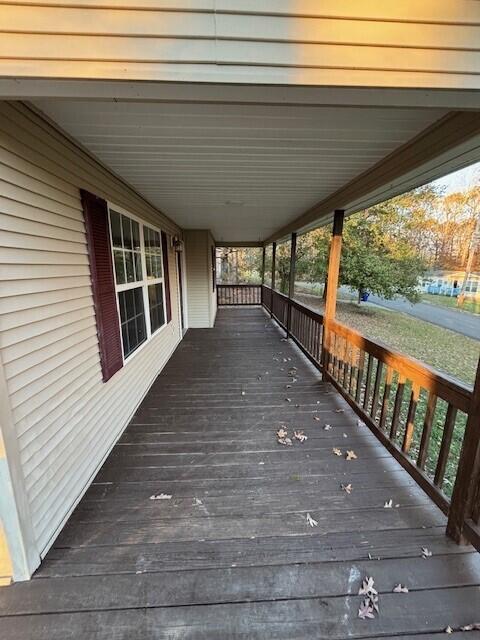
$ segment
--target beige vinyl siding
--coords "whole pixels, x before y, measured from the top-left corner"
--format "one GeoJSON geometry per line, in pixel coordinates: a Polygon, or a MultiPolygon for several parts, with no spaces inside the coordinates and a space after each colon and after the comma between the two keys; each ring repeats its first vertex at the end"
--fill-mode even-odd
{"type": "Polygon", "coordinates": [[[44,554],[154,379],[165,364],[180,339],[175,255],[168,245],[173,319],[131,357],[122,369],[106,383],[102,383],[85,232],[79,188],[83,187],[123,207],[147,222],[153,223],[169,232],[179,234],[179,229],[112,174],[21,104],[0,103],[0,351],[19,459],[20,473],[30,513],[36,550],[44,554]]]}
{"type": "Polygon", "coordinates": [[[0,22],[3,31],[0,43],[0,74],[6,77],[88,78],[235,82],[452,88],[480,88],[480,3],[476,0],[404,1],[376,3],[365,0],[230,0],[124,1],[115,3],[115,8],[105,0],[56,0],[43,3],[26,0],[14,3],[0,0],[0,22]]]}
{"type": "Polygon", "coordinates": [[[213,326],[216,314],[216,294],[212,289],[211,260],[211,247],[214,242],[212,235],[209,230],[184,230],[186,271],[186,287],[188,328],[205,328],[213,326]]]}

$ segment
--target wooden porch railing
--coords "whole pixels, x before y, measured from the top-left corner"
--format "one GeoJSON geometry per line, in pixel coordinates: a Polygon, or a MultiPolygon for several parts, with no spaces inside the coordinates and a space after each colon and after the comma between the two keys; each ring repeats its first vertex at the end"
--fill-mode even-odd
{"type": "MultiPolygon", "coordinates": [[[[337,321],[330,321],[325,325],[321,314],[266,286],[262,286],[262,304],[294,340],[314,364],[322,371],[324,378],[334,386],[393,456],[408,472],[444,513],[457,517],[456,512],[460,511],[463,522],[456,523],[474,545],[480,550],[480,474],[478,470],[480,447],[475,456],[462,445],[469,414],[475,411],[472,388],[414,359],[368,338],[337,321]],[[467,474],[471,499],[466,509],[452,509],[452,501],[458,493],[455,482],[465,482],[464,464],[472,466],[472,474],[467,474]],[[473,457],[475,465],[470,464],[473,457]]],[[[470,419],[468,429],[475,422],[470,419]]]]}
{"type": "Polygon", "coordinates": [[[235,305],[235,306],[246,305],[261,305],[261,285],[237,284],[217,284],[217,302],[218,306],[235,305]]]}

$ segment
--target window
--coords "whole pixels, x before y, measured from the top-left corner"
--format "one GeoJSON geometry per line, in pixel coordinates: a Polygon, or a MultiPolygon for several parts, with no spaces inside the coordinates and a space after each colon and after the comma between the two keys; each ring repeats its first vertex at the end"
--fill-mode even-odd
{"type": "Polygon", "coordinates": [[[124,360],[166,323],[165,312],[165,295],[162,247],[162,235],[159,231],[141,223],[133,218],[110,207],[109,212],[113,262],[124,360]]]}

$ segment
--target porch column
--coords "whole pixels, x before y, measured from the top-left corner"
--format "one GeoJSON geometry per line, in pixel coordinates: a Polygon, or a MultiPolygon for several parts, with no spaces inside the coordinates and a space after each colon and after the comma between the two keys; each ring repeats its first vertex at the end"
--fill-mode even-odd
{"type": "Polygon", "coordinates": [[[288,301],[287,324],[286,337],[289,338],[290,337],[291,315],[291,301],[294,296],[295,275],[296,267],[296,258],[297,236],[296,232],[291,233],[291,246],[290,261],[289,282],[288,301]]]}
{"type": "Polygon", "coordinates": [[[479,504],[475,504],[480,498],[480,360],[479,358],[470,409],[466,425],[464,439],[459,461],[456,479],[452,496],[447,527],[447,535],[458,543],[464,542],[463,534],[466,520],[478,517],[479,504]]]}
{"type": "Polygon", "coordinates": [[[275,286],[275,279],[276,257],[276,242],[272,242],[272,261],[271,284],[271,317],[273,317],[273,294],[275,286]]]}
{"type": "Polygon", "coordinates": [[[325,367],[328,361],[328,352],[330,344],[329,335],[329,322],[335,319],[337,298],[337,294],[342,243],[342,238],[344,218],[344,210],[335,210],[334,215],[332,237],[330,245],[328,268],[326,280],[326,285],[325,306],[323,320],[322,351],[322,366],[325,367]]]}

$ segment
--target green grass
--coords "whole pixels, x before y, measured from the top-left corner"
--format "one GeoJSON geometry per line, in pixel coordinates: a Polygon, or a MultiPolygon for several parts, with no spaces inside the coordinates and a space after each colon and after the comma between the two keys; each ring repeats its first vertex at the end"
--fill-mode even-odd
{"type": "MultiPolygon", "coordinates": [[[[473,383],[480,352],[480,342],[399,312],[359,305],[353,302],[339,301],[337,309],[337,319],[373,340],[379,341],[394,349],[411,356],[470,385],[473,383]]],[[[456,474],[466,421],[466,415],[459,412],[457,416],[444,478],[441,488],[447,495],[451,495],[456,474]]],[[[431,438],[425,468],[426,473],[433,479],[440,449],[448,404],[442,400],[438,400],[433,420],[431,438]]],[[[413,462],[417,459],[428,397],[426,390],[421,390],[414,422],[414,435],[409,455],[413,462]]],[[[400,427],[395,440],[398,445],[402,444],[411,392],[411,385],[406,383],[404,390],[399,423],[400,427]]],[[[389,434],[398,379],[395,374],[392,384],[389,399],[385,431],[389,434]]],[[[300,293],[295,295],[299,301],[321,311],[324,304],[320,297],[300,293]]],[[[384,367],[379,396],[382,400],[385,386],[385,368],[384,367]]],[[[381,400],[375,413],[378,419],[381,400]]]]}
{"type": "Polygon", "coordinates": [[[453,297],[447,296],[428,294],[422,294],[422,301],[439,306],[451,308],[462,311],[480,315],[480,300],[471,300],[467,299],[466,298],[461,308],[457,306],[457,299],[453,297]]]}

